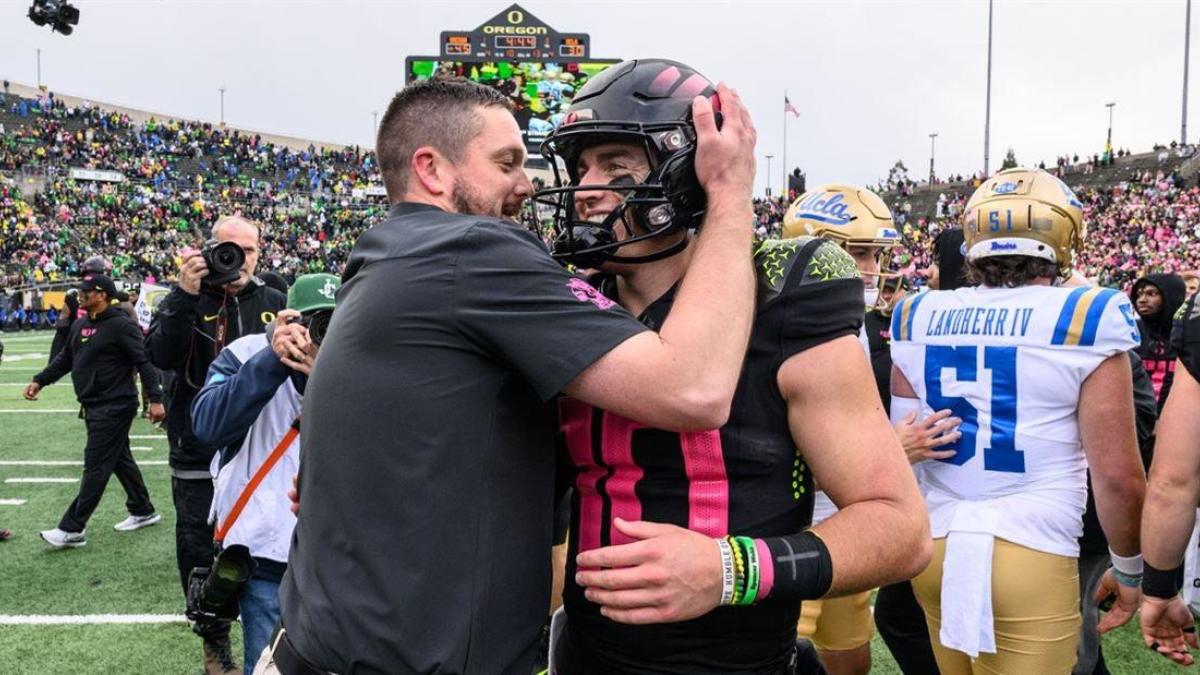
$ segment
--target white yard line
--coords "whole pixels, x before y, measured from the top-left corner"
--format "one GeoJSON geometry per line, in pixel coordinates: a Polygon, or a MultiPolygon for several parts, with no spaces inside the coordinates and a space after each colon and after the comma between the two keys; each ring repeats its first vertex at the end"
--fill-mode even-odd
{"type": "Polygon", "coordinates": [[[0,409],[0,414],[6,413],[13,414],[55,414],[78,413],[79,409],[74,409],[0,409]]]}
{"type": "Polygon", "coordinates": [[[132,440],[167,440],[167,435],[131,435],[128,437],[132,440]]]}
{"type": "MultiPolygon", "coordinates": [[[[84,462],[80,460],[0,460],[0,466],[83,466],[84,462]]],[[[168,464],[167,460],[143,460],[136,463],[140,466],[164,466],[168,464]]]]}
{"type": "Polygon", "coordinates": [[[17,478],[9,478],[4,480],[5,484],[26,483],[75,483],[79,482],[79,478],[64,478],[60,477],[38,478],[30,478],[21,477],[17,478]]]}
{"type": "Polygon", "coordinates": [[[23,499],[0,499],[0,506],[20,506],[25,504],[27,500],[23,499]]]}
{"type": "Polygon", "coordinates": [[[131,451],[151,451],[155,448],[148,446],[130,446],[131,451]]]}
{"type": "Polygon", "coordinates": [[[187,623],[186,617],[180,615],[158,614],[94,614],[90,615],[0,615],[0,625],[85,625],[108,624],[146,624],[187,623]]]}

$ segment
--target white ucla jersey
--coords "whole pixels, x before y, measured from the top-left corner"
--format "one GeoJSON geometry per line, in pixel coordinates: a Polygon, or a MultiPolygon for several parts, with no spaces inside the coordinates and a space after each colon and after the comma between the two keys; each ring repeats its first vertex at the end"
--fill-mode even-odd
{"type": "Polygon", "coordinates": [[[1140,340],[1129,298],[1116,290],[1097,287],[1072,288],[1027,286],[1018,288],[970,288],[920,294],[905,300],[893,313],[891,353],[894,361],[920,398],[924,414],[948,408],[962,420],[960,439],[949,448],[958,451],[951,459],[923,462],[918,474],[929,509],[934,537],[944,537],[951,531],[988,533],[1033,549],[1061,555],[1077,556],[1086,499],[1086,465],[1076,416],[1082,383],[1108,356],[1134,348],[1140,340]]]}

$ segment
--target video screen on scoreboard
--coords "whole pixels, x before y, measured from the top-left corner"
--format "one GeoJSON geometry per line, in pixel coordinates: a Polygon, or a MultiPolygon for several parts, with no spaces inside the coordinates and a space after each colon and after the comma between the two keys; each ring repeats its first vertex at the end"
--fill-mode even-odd
{"type": "Polygon", "coordinates": [[[530,155],[538,155],[540,143],[562,120],[576,91],[591,78],[612,64],[599,62],[523,62],[505,61],[483,62],[411,59],[409,63],[408,81],[438,76],[464,77],[496,89],[512,101],[515,115],[522,131],[530,155]]]}

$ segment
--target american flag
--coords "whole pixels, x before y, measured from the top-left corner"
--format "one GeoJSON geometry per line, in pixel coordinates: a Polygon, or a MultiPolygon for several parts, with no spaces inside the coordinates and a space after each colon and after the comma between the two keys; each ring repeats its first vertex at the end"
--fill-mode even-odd
{"type": "Polygon", "coordinates": [[[800,116],[798,110],[790,101],[785,94],[785,104],[784,108],[785,112],[789,112],[798,118],[800,116]]]}

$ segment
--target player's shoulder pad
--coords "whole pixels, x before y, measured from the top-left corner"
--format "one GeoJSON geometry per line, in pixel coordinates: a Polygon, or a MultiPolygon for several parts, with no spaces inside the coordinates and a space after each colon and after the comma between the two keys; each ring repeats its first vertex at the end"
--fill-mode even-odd
{"type": "Polygon", "coordinates": [[[1127,295],[1115,289],[1093,286],[1073,289],[1065,295],[1050,337],[1050,344],[1056,346],[1071,346],[1093,348],[1106,352],[1131,349],[1140,344],[1140,333],[1137,326],[1136,315],[1127,295]]]}
{"type": "Polygon", "coordinates": [[[859,279],[859,274],[853,259],[835,243],[814,236],[801,236],[796,238],[764,240],[755,250],[755,266],[758,279],[760,303],[770,302],[784,294],[786,290],[826,282],[844,279],[859,279]]]}

